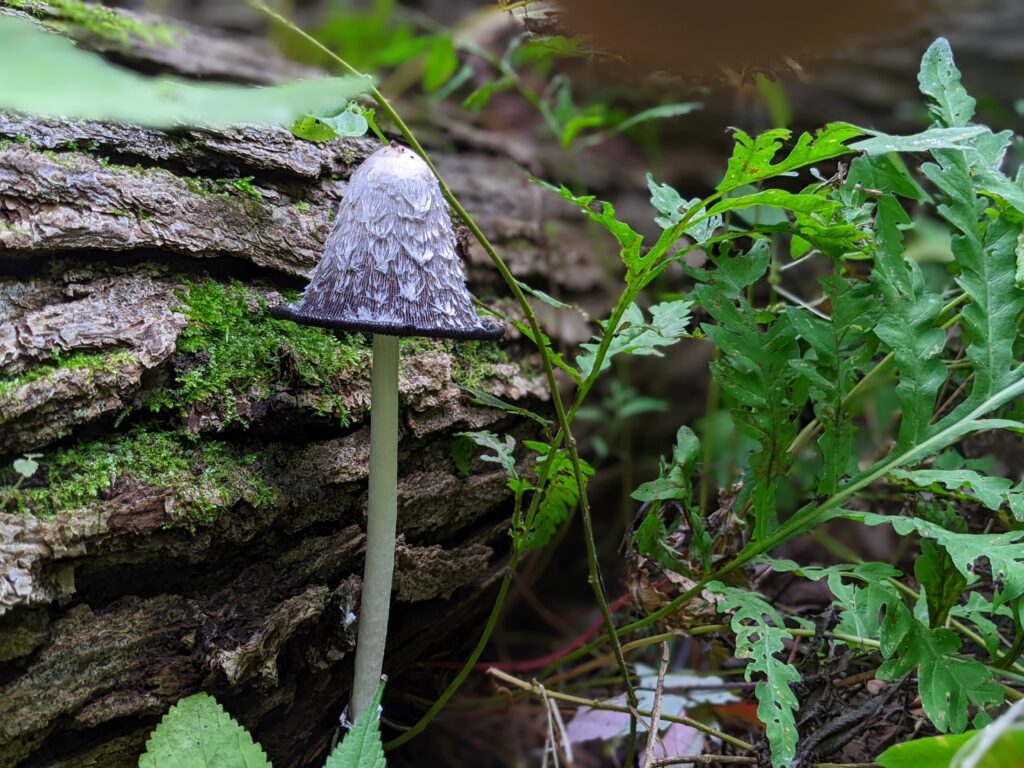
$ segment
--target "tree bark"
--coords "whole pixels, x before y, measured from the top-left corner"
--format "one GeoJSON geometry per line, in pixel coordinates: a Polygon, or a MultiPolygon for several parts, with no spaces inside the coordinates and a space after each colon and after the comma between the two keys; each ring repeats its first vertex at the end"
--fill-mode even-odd
{"type": "MultiPolygon", "coordinates": [[[[210,352],[183,345],[199,320],[188,304],[190,286],[214,284],[247,302],[236,321],[250,330],[315,264],[350,171],[378,145],[370,138],[310,144],[281,129],[170,132],[0,114],[0,457],[5,456],[0,486],[0,766],[134,766],[152,727],[176,699],[202,689],[212,692],[260,740],[276,766],[321,766],[348,694],[365,525],[369,384],[365,344],[351,338],[337,343],[356,359],[321,382],[295,370],[303,361],[284,347],[272,378],[229,384],[228,397],[189,400],[183,395],[190,370],[207,370],[210,352]],[[65,460],[73,452],[119,463],[97,486],[57,493],[83,469],[65,460]],[[10,462],[26,452],[39,452],[40,472],[20,482],[10,462]],[[157,450],[170,469],[161,475],[143,452],[157,450]]],[[[507,555],[508,491],[496,465],[474,461],[463,475],[450,457],[455,433],[481,427],[529,437],[529,423],[472,403],[460,379],[517,404],[541,405],[546,395],[527,344],[513,338],[496,357],[479,346],[423,343],[403,348],[400,399],[399,543],[387,671],[398,675],[431,647],[456,635],[470,639],[507,555]]],[[[516,165],[499,155],[466,150],[436,155],[452,187],[511,261],[514,273],[570,298],[591,290],[601,277],[586,255],[583,225],[565,207],[553,214],[516,165]],[[574,270],[558,270],[564,253],[576,260],[574,270]]],[[[80,41],[134,67],[251,82],[271,82],[297,73],[297,67],[267,55],[254,61],[249,45],[173,26],[177,47],[79,32],[80,41]]],[[[471,283],[480,296],[501,291],[478,249],[468,246],[471,283]]],[[[61,13],[40,3],[27,11],[52,21],[61,13]]]]}

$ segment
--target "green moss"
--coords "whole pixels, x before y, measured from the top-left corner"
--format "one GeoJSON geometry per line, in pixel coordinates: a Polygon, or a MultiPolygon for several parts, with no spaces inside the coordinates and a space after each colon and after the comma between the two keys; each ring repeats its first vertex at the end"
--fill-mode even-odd
{"type": "Polygon", "coordinates": [[[153,431],[138,427],[105,440],[85,441],[44,454],[37,460],[48,476],[46,486],[13,489],[13,470],[0,471],[0,483],[7,486],[0,494],[9,510],[30,513],[43,518],[53,518],[63,511],[82,507],[97,501],[119,478],[132,477],[174,492],[182,512],[198,522],[212,523],[225,507],[240,499],[257,506],[275,501],[279,490],[262,479],[270,475],[258,454],[248,453],[233,445],[215,440],[194,441],[183,434],[153,431]]]}
{"type": "Polygon", "coordinates": [[[81,0],[42,0],[37,3],[30,3],[23,0],[8,0],[10,5],[33,12],[47,11],[55,15],[66,18],[72,25],[84,29],[104,38],[126,43],[133,36],[152,44],[162,43],[168,45],[176,45],[172,28],[166,24],[148,23],[117,13],[97,3],[88,3],[81,0]]]}
{"type": "Polygon", "coordinates": [[[242,194],[250,197],[255,200],[262,202],[263,198],[262,195],[252,184],[254,177],[250,176],[241,178],[229,180],[225,180],[222,182],[242,194]]]}
{"type": "Polygon", "coordinates": [[[456,382],[465,386],[479,388],[485,382],[496,375],[496,366],[509,363],[510,359],[506,350],[499,344],[492,341],[466,341],[464,342],[454,342],[454,354],[453,377],[456,382]]]}
{"type": "Polygon", "coordinates": [[[307,213],[310,209],[310,204],[305,201],[297,203],[293,206],[299,213],[307,213]]]}
{"type": "Polygon", "coordinates": [[[236,408],[239,398],[266,399],[294,384],[322,389],[321,411],[338,413],[343,424],[347,424],[347,412],[341,397],[345,373],[365,363],[369,348],[358,335],[340,339],[328,330],[304,326],[270,316],[261,297],[237,282],[226,284],[211,280],[188,286],[181,294],[181,310],[189,322],[178,340],[178,351],[186,356],[187,363],[179,369],[176,389],[162,391],[147,404],[151,410],[197,406],[219,411],[227,423],[244,423],[236,408]]]}
{"type": "Polygon", "coordinates": [[[56,353],[46,362],[13,377],[0,377],[0,403],[13,398],[20,387],[33,382],[53,377],[61,369],[86,369],[93,375],[99,372],[114,373],[120,365],[137,359],[127,350],[111,351],[79,351],[69,354],[56,353]]]}
{"type": "Polygon", "coordinates": [[[195,176],[180,176],[193,194],[204,195],[218,194],[229,197],[233,194],[238,194],[257,202],[263,202],[262,194],[253,185],[254,177],[212,179],[207,177],[195,176]]]}

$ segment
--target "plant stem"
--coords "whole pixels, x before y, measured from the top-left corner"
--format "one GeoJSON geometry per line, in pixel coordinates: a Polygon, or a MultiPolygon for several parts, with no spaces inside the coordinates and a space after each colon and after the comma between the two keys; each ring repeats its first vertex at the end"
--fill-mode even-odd
{"type": "Polygon", "coordinates": [[[513,553],[500,587],[483,632],[469,657],[456,676],[421,719],[398,737],[384,744],[384,748],[389,751],[407,742],[423,731],[444,707],[461,686],[481,656],[498,621],[518,563],[517,554],[513,553]]]}
{"type": "Polygon", "coordinates": [[[359,719],[379,687],[386,641],[394,564],[397,511],[398,376],[399,356],[399,338],[376,334],[373,338],[373,354],[371,387],[369,481],[365,566],[362,586],[352,699],[352,713],[354,721],[359,719]]]}
{"type": "MultiPolygon", "coordinates": [[[[597,709],[627,713],[631,712],[631,707],[612,704],[608,702],[585,698],[541,688],[538,684],[524,681],[500,670],[491,668],[488,672],[490,676],[521,689],[539,695],[545,695],[550,698],[597,709]]],[[[661,720],[688,725],[702,732],[712,736],[743,750],[752,750],[754,745],[720,731],[699,721],[686,717],[679,717],[662,714],[661,720]]],[[[637,710],[642,717],[650,717],[652,713],[648,710],[637,710]]]]}

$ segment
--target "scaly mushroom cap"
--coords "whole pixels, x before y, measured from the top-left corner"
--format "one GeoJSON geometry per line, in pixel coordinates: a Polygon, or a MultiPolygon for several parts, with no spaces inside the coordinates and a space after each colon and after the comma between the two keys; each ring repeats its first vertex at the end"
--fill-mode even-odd
{"type": "Polygon", "coordinates": [[[276,308],[275,314],[304,324],[398,336],[422,336],[463,339],[495,339],[504,333],[500,323],[483,321],[474,310],[446,204],[436,180],[426,163],[414,152],[395,143],[377,150],[354,172],[325,247],[324,255],[314,270],[299,303],[276,308]]]}

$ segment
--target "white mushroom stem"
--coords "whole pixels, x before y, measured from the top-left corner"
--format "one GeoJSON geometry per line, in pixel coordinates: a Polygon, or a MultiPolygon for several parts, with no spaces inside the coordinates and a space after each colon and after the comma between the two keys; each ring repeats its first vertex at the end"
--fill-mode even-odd
{"type": "Polygon", "coordinates": [[[399,338],[376,334],[373,338],[373,350],[370,417],[371,425],[369,468],[369,491],[365,565],[362,587],[354,677],[351,705],[353,720],[358,720],[371,701],[380,683],[387,632],[394,564],[397,508],[398,379],[399,353],[399,338]]]}

